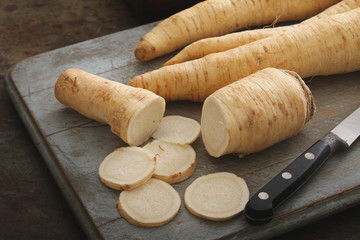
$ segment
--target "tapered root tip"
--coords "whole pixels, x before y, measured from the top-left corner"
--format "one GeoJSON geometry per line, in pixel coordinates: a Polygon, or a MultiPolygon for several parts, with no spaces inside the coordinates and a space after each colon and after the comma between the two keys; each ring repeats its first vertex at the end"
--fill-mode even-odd
{"type": "Polygon", "coordinates": [[[136,58],[141,61],[144,62],[152,59],[158,56],[156,54],[156,49],[153,45],[148,42],[144,40],[141,40],[137,46],[134,53],[136,58]]]}

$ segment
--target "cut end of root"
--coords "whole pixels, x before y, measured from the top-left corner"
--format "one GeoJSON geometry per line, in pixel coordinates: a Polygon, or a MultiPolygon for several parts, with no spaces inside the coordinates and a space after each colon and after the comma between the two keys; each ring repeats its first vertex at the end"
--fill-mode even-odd
{"type": "Polygon", "coordinates": [[[227,123],[223,109],[220,102],[214,97],[210,96],[205,101],[203,107],[201,121],[201,133],[204,144],[207,151],[211,156],[216,157],[220,157],[226,153],[230,138],[228,131],[226,127],[227,123]]]}
{"type": "Polygon", "coordinates": [[[143,108],[134,115],[129,125],[127,141],[129,145],[137,146],[145,142],[157,128],[161,121],[165,111],[165,101],[163,98],[159,97],[151,101],[147,104],[143,106],[143,108]]]}

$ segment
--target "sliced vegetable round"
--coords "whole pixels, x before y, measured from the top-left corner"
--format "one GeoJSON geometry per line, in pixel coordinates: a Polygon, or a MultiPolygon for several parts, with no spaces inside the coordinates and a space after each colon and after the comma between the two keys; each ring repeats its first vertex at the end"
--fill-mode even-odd
{"type": "Polygon", "coordinates": [[[135,225],[143,227],[152,227],[161,226],[167,223],[173,219],[179,211],[181,203],[180,197],[176,190],[169,184],[160,180],[152,178],[143,185],[130,191],[123,191],[121,192],[117,202],[117,206],[120,213],[127,221],[135,225]]]}
{"type": "Polygon", "coordinates": [[[184,180],[190,177],[193,173],[195,169],[196,165],[196,154],[193,148],[189,145],[185,145],[170,143],[164,141],[158,140],[154,140],[146,145],[144,148],[150,150],[155,156],[156,160],[155,171],[153,177],[160,179],[170,184],[179,182],[184,180]]]}
{"type": "Polygon", "coordinates": [[[185,117],[176,115],[172,116],[167,116],[162,119],[158,127],[155,131],[152,136],[153,138],[169,142],[181,144],[190,144],[198,138],[200,134],[200,125],[197,121],[190,118],[185,117]]]}
{"type": "Polygon", "coordinates": [[[137,187],[145,183],[149,179],[150,179],[155,169],[155,159],[153,155],[149,150],[138,147],[122,147],[115,150],[106,157],[101,164],[99,168],[99,176],[101,181],[107,186],[114,189],[119,190],[129,190],[137,187]]]}
{"type": "Polygon", "coordinates": [[[249,198],[249,190],[244,180],[234,174],[225,172],[220,172],[206,175],[198,178],[186,188],[184,198],[185,206],[193,214],[206,219],[220,221],[230,219],[236,216],[242,212],[249,198]]]}

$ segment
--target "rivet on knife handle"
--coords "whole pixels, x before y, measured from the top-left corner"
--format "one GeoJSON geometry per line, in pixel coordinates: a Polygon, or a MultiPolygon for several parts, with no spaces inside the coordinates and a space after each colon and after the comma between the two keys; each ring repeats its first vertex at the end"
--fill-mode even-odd
{"type": "Polygon", "coordinates": [[[277,207],[311,177],[330,155],[338,150],[347,148],[357,139],[360,134],[360,108],[358,108],[330,132],[314,144],[264,186],[249,200],[245,208],[245,216],[248,222],[255,224],[262,224],[270,221],[273,217],[275,208],[277,207]]]}

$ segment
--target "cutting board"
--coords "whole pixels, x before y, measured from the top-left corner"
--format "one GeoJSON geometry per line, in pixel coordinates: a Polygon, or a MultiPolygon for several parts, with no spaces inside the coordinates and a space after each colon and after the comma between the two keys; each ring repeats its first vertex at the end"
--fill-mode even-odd
{"type": "MultiPolygon", "coordinates": [[[[157,68],[168,59],[170,55],[145,63],[136,60],[133,54],[137,41],[157,23],[152,23],[48,52],[26,59],[10,68],[6,77],[6,86],[14,104],[43,158],[88,236],[93,239],[214,239],[222,238],[235,239],[263,239],[273,237],[340,211],[360,203],[360,140],[356,141],[348,151],[337,153],[329,159],[310,181],[277,209],[273,221],[265,225],[255,226],[248,224],[242,214],[230,220],[217,222],[202,219],[189,213],[183,203],[177,216],[169,223],[163,226],[154,228],[141,228],[128,223],[117,211],[116,202],[120,192],[102,185],[98,176],[98,168],[103,159],[116,148],[127,145],[123,141],[111,132],[109,126],[90,120],[59,103],[54,96],[54,85],[61,72],[69,68],[79,68],[108,79],[125,83],[132,77],[157,68]]],[[[275,145],[263,151],[240,158],[232,154],[219,158],[212,158],[206,152],[201,137],[192,144],[197,153],[197,167],[192,177],[173,186],[183,199],[185,188],[197,178],[209,173],[227,171],[242,177],[247,182],[251,195],[278,173],[302,152],[334,127],[345,117],[360,106],[360,71],[343,75],[328,76],[305,79],[314,96],[317,107],[315,115],[296,136],[275,145]]],[[[179,115],[192,118],[200,122],[202,104],[184,101],[167,102],[166,115],[179,115]]]]}

